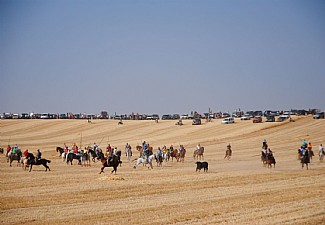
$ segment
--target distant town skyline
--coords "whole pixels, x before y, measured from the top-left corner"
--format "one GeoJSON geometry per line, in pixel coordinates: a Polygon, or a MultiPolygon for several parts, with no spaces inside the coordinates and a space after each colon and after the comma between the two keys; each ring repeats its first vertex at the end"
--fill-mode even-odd
{"type": "Polygon", "coordinates": [[[0,113],[6,112],[17,113],[27,112],[44,113],[65,113],[69,112],[95,114],[106,111],[111,115],[128,113],[151,114],[156,113],[160,115],[174,113],[187,114],[192,111],[207,112],[209,108],[214,112],[232,112],[239,108],[244,111],[255,110],[325,109],[325,62],[325,2],[320,0],[259,1],[255,0],[243,1],[236,0],[196,1],[150,1],[146,0],[132,1],[103,1],[63,0],[51,1],[31,0],[19,1],[1,0],[0,5],[0,76],[1,80],[0,97],[0,113]]]}

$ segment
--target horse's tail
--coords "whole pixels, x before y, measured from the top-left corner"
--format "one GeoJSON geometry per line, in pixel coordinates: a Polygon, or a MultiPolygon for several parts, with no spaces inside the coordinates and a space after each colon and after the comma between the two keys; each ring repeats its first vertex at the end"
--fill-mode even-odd
{"type": "Polygon", "coordinates": [[[136,161],[138,158],[136,158],[132,160],[132,162],[136,161]]]}
{"type": "Polygon", "coordinates": [[[51,163],[51,160],[46,160],[47,163],[51,163]]]}

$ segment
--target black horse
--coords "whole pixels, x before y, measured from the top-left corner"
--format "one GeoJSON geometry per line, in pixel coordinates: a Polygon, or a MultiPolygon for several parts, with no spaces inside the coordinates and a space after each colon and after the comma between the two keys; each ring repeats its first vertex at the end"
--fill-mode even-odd
{"type": "Polygon", "coordinates": [[[78,164],[79,165],[81,165],[81,157],[83,156],[79,155],[78,155],[74,153],[68,153],[67,158],[67,165],[70,161],[71,166],[72,164],[73,159],[77,159],[79,161],[78,164]]]}
{"type": "Polygon", "coordinates": [[[58,151],[60,155],[58,156],[61,157],[64,152],[64,149],[60,147],[57,147],[56,149],[57,153],[58,151]]]}
{"type": "Polygon", "coordinates": [[[49,165],[48,167],[47,164],[48,163],[52,162],[51,161],[44,158],[38,159],[36,159],[32,153],[29,153],[27,157],[27,165],[30,165],[30,168],[29,172],[31,172],[33,164],[34,165],[42,165],[46,168],[46,172],[48,170],[50,171],[49,165]]]}
{"type": "Polygon", "coordinates": [[[100,173],[104,172],[105,167],[113,167],[113,170],[111,172],[112,174],[115,170],[115,174],[116,174],[118,166],[118,165],[122,163],[122,160],[121,162],[119,156],[113,154],[109,160],[106,158],[105,158],[103,153],[101,152],[100,152],[98,157],[97,158],[99,161],[100,159],[102,163],[102,167],[101,170],[99,174],[102,174],[100,173]]]}
{"type": "Polygon", "coordinates": [[[98,156],[97,155],[95,151],[90,147],[88,147],[88,151],[91,155],[93,163],[94,162],[95,162],[98,156]]]}
{"type": "Polygon", "coordinates": [[[157,168],[158,166],[162,167],[163,157],[162,155],[155,155],[155,157],[157,164],[157,168]]]}

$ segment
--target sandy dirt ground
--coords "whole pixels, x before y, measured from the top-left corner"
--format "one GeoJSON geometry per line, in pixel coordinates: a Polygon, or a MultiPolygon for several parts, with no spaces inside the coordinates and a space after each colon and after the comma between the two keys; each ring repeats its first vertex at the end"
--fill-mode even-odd
{"type": "Polygon", "coordinates": [[[83,120],[0,120],[0,146],[5,148],[9,142],[12,146],[17,143],[22,150],[28,149],[34,153],[40,148],[44,158],[51,160],[49,173],[43,166],[35,166],[31,172],[25,171],[14,162],[11,168],[6,161],[5,154],[0,154],[0,224],[159,224],[325,224],[325,164],[318,161],[318,144],[325,144],[325,120],[314,120],[310,116],[296,118],[294,122],[252,124],[252,121],[241,121],[237,118],[235,124],[222,124],[219,119],[197,126],[191,125],[191,120],[184,120],[184,126],[176,126],[174,121],[124,121],[124,125],[119,125],[113,120],[96,120],[89,123],[83,120]],[[108,143],[119,148],[124,153],[124,147],[127,142],[133,147],[133,159],[139,156],[134,147],[145,140],[156,150],[158,146],[184,145],[187,151],[184,163],[176,162],[164,162],[162,168],[155,165],[153,169],[141,166],[133,168],[134,162],[128,162],[124,154],[122,155],[122,166],[118,168],[117,174],[110,174],[111,168],[105,168],[105,173],[99,174],[101,162],[92,162],[90,167],[80,167],[75,160],[72,166],[64,163],[55,149],[65,143],[71,148],[72,143],[84,147],[95,142],[104,150],[108,143]],[[303,138],[312,143],[315,156],[309,166],[309,170],[302,169],[297,157],[297,150],[303,138]],[[262,140],[266,139],[275,156],[277,162],[275,168],[264,167],[260,159],[262,140]],[[193,152],[198,143],[205,147],[204,160],[210,164],[208,173],[194,171],[196,167],[193,152]],[[226,147],[230,142],[234,156],[229,160],[224,159],[226,147]]]}

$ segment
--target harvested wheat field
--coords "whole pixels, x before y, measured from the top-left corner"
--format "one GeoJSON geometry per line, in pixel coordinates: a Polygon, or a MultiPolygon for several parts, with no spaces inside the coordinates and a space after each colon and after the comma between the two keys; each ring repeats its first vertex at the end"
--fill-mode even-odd
{"type": "Polygon", "coordinates": [[[313,120],[310,116],[295,118],[295,122],[253,124],[252,121],[241,121],[237,118],[235,124],[222,124],[219,119],[194,127],[190,120],[184,121],[184,126],[175,126],[175,121],[124,121],[124,125],[118,125],[116,120],[95,120],[89,123],[83,120],[0,120],[0,146],[5,148],[9,141],[12,146],[17,143],[22,150],[28,149],[35,154],[37,149],[41,149],[44,158],[51,160],[49,173],[43,166],[34,166],[31,172],[25,171],[14,162],[11,168],[6,161],[5,154],[0,155],[1,190],[0,195],[0,224],[159,224],[325,224],[325,163],[320,163],[318,157],[318,145],[325,142],[325,120],[313,120]],[[91,163],[91,167],[82,167],[75,162],[72,166],[64,163],[55,149],[65,143],[71,148],[72,142],[84,147],[95,142],[104,150],[108,143],[119,148],[124,154],[124,147],[127,142],[131,144],[134,158],[139,156],[134,147],[143,141],[149,143],[156,151],[157,147],[183,144],[187,151],[185,162],[164,162],[162,167],[157,167],[155,163],[153,169],[141,166],[133,170],[134,162],[128,163],[123,153],[122,158],[122,166],[118,168],[117,175],[110,174],[111,168],[105,168],[105,173],[99,174],[101,162],[91,163]],[[309,166],[309,170],[302,169],[297,157],[297,151],[302,139],[312,142],[315,156],[309,166]],[[277,161],[275,168],[264,167],[260,159],[262,140],[266,139],[277,161]],[[196,167],[193,152],[198,143],[205,147],[204,160],[209,163],[209,169],[207,173],[195,171],[196,167]],[[234,156],[229,160],[224,159],[226,147],[230,142],[234,156]]]}

